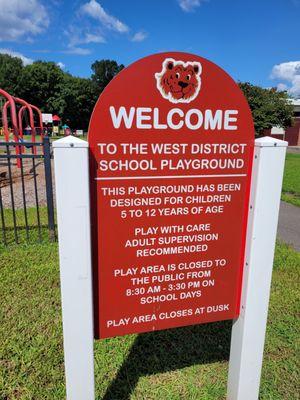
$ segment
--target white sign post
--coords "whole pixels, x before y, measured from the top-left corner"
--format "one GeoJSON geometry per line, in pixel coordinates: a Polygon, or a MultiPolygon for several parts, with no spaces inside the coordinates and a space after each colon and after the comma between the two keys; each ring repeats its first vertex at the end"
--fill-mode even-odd
{"type": "Polygon", "coordinates": [[[239,318],[233,322],[229,367],[228,388],[227,400],[258,400],[259,391],[269,300],[276,236],[282,184],[287,142],[267,137],[255,140],[255,147],[253,163],[249,213],[246,244],[246,253],[242,288],[241,311],[239,318]]]}
{"type": "MultiPolygon", "coordinates": [[[[67,400],[94,400],[93,315],[90,222],[89,171],[88,160],[88,143],[72,136],[53,142],[56,188],[62,306],[67,400]]],[[[253,174],[250,197],[250,206],[247,233],[245,262],[240,317],[233,323],[229,367],[228,390],[227,400],[258,400],[268,307],[276,236],[282,180],[287,142],[267,137],[256,140],[253,164],[253,174]]]]}
{"type": "Polygon", "coordinates": [[[67,400],[94,400],[94,364],[93,343],[94,339],[93,324],[92,281],[91,256],[90,211],[89,180],[88,149],[88,143],[73,136],[68,136],[53,143],[56,190],[57,214],[59,246],[60,269],[64,346],[66,385],[67,400]]]}

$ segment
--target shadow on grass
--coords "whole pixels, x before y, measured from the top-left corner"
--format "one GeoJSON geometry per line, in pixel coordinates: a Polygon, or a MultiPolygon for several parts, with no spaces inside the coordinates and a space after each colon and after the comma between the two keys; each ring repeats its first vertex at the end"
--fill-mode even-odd
{"type": "Polygon", "coordinates": [[[1,234],[0,235],[0,248],[2,247],[4,248],[8,246],[13,246],[17,244],[34,244],[39,243],[48,242],[52,240],[52,236],[50,234],[49,230],[48,225],[41,224],[39,229],[38,226],[29,225],[26,230],[26,226],[17,225],[16,230],[12,227],[5,227],[5,231],[0,227],[1,234]]]}
{"type": "Polygon", "coordinates": [[[46,242],[55,238],[55,234],[50,233],[48,226],[48,222],[47,207],[40,207],[38,214],[36,208],[27,208],[27,230],[26,227],[26,223],[24,211],[23,209],[16,209],[15,214],[16,225],[14,228],[14,215],[12,209],[5,209],[3,214],[4,220],[4,226],[1,219],[0,221],[0,247],[3,247],[18,244],[32,244],[46,242]]]}
{"type": "Polygon", "coordinates": [[[221,322],[199,325],[142,334],[138,336],[133,344],[128,356],[120,368],[116,377],[107,389],[105,394],[102,400],[129,400],[133,391],[141,376],[150,375],[172,371],[199,364],[203,364],[221,361],[228,360],[230,347],[230,340],[232,321],[221,321],[221,322]]]}

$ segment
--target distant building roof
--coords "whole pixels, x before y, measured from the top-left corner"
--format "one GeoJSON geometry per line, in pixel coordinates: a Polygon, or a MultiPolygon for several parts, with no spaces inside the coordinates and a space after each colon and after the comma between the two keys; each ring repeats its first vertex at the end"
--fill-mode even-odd
{"type": "Polygon", "coordinates": [[[293,99],[291,98],[289,99],[291,104],[293,105],[294,109],[294,113],[297,113],[297,116],[300,111],[300,99],[293,99]]]}

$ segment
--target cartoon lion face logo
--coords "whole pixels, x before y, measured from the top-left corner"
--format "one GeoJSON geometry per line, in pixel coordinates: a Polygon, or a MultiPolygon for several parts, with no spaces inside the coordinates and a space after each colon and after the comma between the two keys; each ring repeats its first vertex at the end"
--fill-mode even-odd
{"type": "Polygon", "coordinates": [[[196,98],[200,90],[201,84],[201,80],[200,76],[202,71],[202,67],[199,61],[184,62],[179,60],[176,61],[172,58],[166,58],[163,62],[161,72],[155,74],[157,88],[163,97],[173,103],[188,103],[196,98]]]}

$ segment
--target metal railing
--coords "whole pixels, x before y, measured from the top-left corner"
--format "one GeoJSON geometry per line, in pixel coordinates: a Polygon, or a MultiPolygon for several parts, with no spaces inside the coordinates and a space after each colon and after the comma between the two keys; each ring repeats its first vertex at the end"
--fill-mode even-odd
{"type": "Polygon", "coordinates": [[[7,245],[13,242],[18,243],[36,241],[40,242],[46,238],[54,241],[56,237],[52,174],[51,161],[51,145],[48,137],[44,137],[43,142],[29,142],[23,141],[15,142],[0,142],[0,220],[2,236],[2,244],[7,245]]]}

